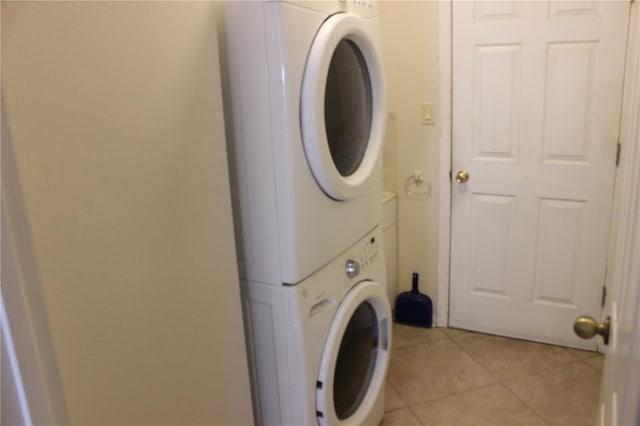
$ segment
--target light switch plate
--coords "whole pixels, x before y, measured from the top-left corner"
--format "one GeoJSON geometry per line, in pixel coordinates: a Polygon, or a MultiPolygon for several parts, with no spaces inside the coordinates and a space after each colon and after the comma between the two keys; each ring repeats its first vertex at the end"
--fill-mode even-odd
{"type": "Polygon", "coordinates": [[[420,111],[421,115],[421,125],[435,125],[435,105],[432,103],[422,103],[420,111]]]}

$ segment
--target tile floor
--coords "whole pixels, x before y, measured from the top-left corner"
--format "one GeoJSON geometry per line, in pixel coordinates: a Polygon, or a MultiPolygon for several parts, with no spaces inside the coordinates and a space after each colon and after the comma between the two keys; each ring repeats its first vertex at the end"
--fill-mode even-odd
{"type": "Polygon", "coordinates": [[[588,426],[597,424],[597,410],[603,358],[601,354],[453,329],[441,328],[426,329],[394,324],[394,339],[386,390],[386,411],[382,426],[432,426],[475,425],[481,426],[562,425],[588,426]]]}

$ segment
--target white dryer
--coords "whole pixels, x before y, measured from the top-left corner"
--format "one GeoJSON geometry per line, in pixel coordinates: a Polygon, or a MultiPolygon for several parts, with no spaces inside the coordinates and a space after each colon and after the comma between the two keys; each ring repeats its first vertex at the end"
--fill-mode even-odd
{"type": "Polygon", "coordinates": [[[250,332],[253,351],[255,355],[254,388],[254,401],[258,423],[266,426],[277,425],[378,425],[384,414],[385,381],[391,348],[391,312],[384,284],[385,277],[382,230],[378,227],[309,278],[294,286],[277,286],[244,282],[249,311],[252,318],[250,332]]]}
{"type": "Polygon", "coordinates": [[[384,84],[379,49],[379,21],[375,2],[368,0],[332,1],[259,1],[227,2],[225,17],[226,54],[228,91],[225,99],[234,203],[234,209],[241,278],[277,285],[297,283],[308,277],[380,223],[381,157],[386,112],[384,84]]]}

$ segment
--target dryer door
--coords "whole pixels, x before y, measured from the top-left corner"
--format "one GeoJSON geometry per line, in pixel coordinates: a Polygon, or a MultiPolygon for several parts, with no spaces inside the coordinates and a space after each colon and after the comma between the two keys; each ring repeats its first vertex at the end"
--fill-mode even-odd
{"type": "Polygon", "coordinates": [[[381,420],[384,410],[384,389],[391,347],[391,312],[384,288],[378,283],[371,281],[363,281],[350,290],[336,312],[324,348],[317,382],[316,399],[316,407],[319,425],[349,425],[376,424],[381,420]]]}
{"type": "Polygon", "coordinates": [[[386,112],[384,82],[380,57],[376,42],[377,18],[364,20],[350,13],[338,13],[326,20],[317,33],[310,50],[303,79],[301,106],[302,139],[306,156],[314,177],[325,193],[336,200],[346,200],[356,198],[376,168],[383,142],[386,112]]]}

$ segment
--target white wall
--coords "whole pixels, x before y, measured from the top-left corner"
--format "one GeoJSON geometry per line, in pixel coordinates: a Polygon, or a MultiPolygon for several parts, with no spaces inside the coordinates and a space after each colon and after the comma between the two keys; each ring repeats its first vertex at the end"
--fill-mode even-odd
{"type": "MultiPolygon", "coordinates": [[[[398,246],[399,292],[411,289],[411,272],[419,272],[421,280],[421,290],[433,299],[436,307],[438,260],[438,198],[439,164],[438,143],[440,119],[442,115],[438,98],[438,2],[416,1],[381,1],[379,5],[382,36],[382,52],[388,96],[388,109],[390,116],[384,157],[385,167],[384,185],[386,190],[398,191],[398,246]],[[410,200],[405,193],[405,180],[416,170],[422,170],[426,181],[433,187],[430,196],[419,200],[410,200]],[[420,107],[421,103],[435,103],[436,126],[422,126],[420,107]]],[[[426,185],[418,189],[423,192],[426,185]]]]}
{"type": "Polygon", "coordinates": [[[218,67],[215,18],[218,5],[208,2],[2,2],[2,91],[4,111],[2,150],[2,194],[11,242],[2,248],[14,251],[20,279],[3,285],[20,286],[23,295],[39,294],[44,305],[43,320],[50,331],[50,340],[71,424],[249,424],[253,422],[231,219],[218,67]]]}

